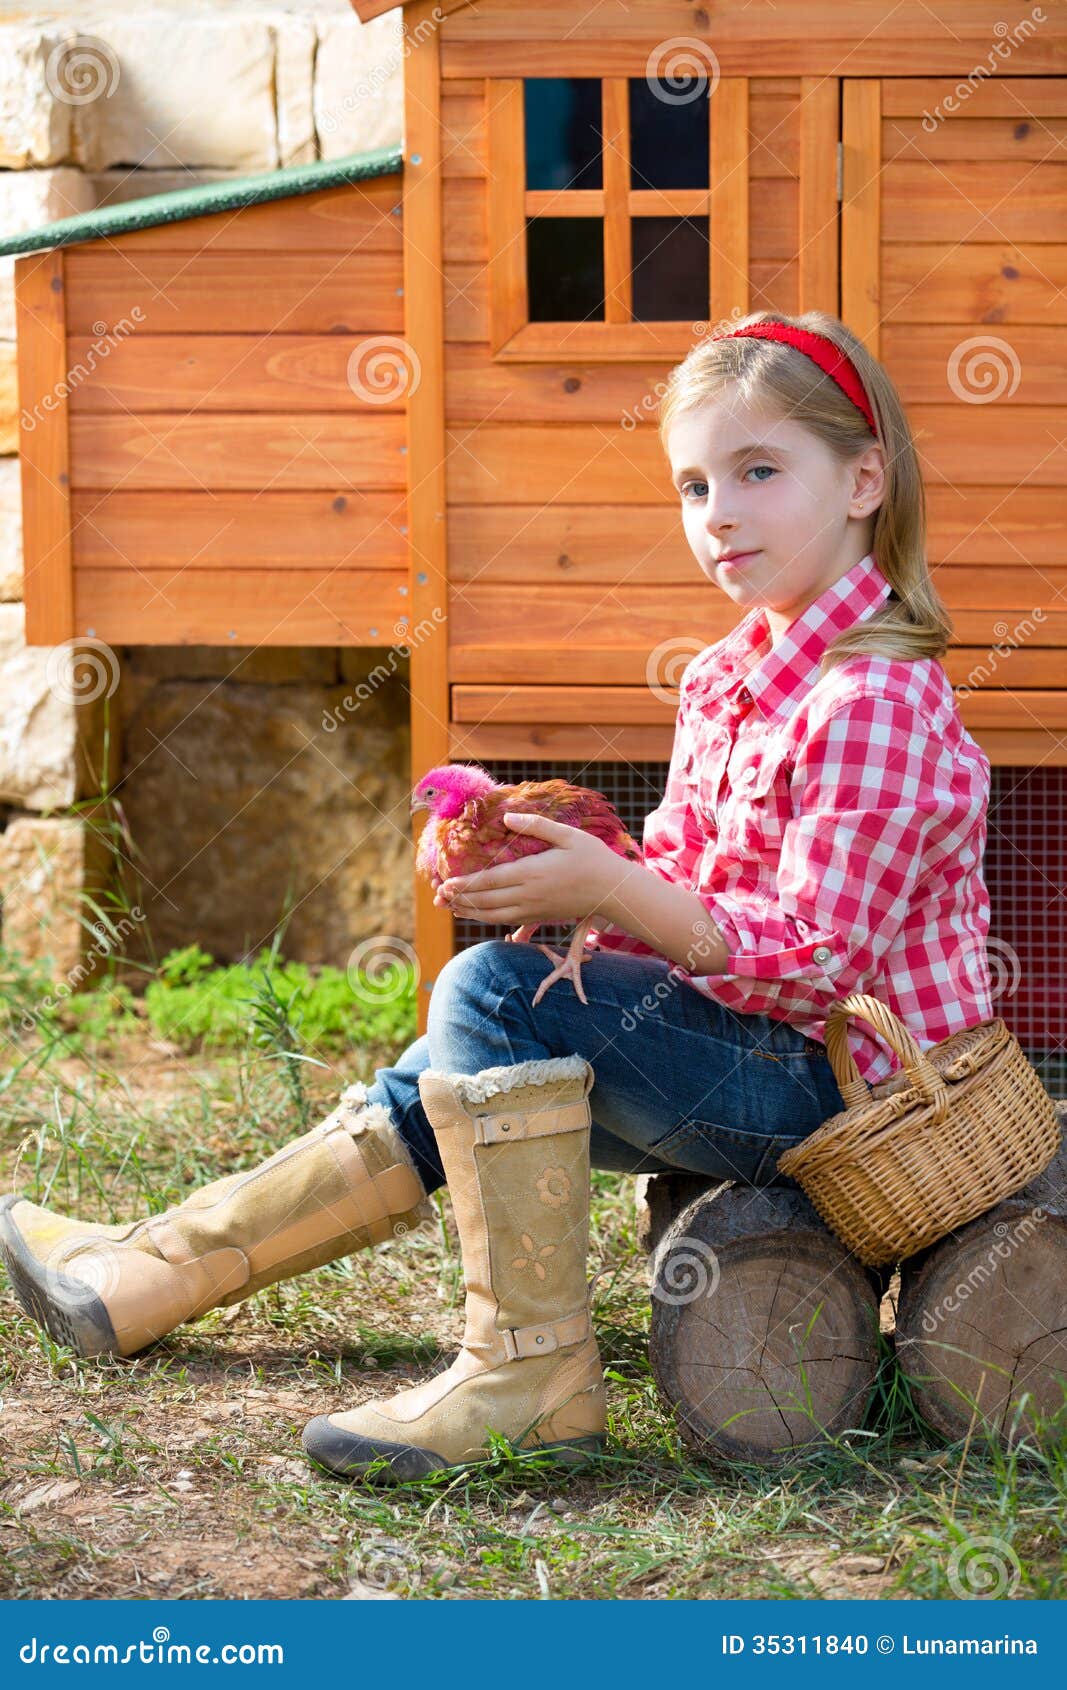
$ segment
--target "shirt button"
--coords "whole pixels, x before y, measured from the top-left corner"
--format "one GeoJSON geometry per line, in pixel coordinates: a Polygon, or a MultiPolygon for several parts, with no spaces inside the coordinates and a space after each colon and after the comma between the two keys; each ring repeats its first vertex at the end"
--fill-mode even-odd
{"type": "Polygon", "coordinates": [[[813,952],[813,961],[819,964],[823,964],[831,960],[832,952],[830,948],[826,946],[817,946],[813,952]]]}
{"type": "Polygon", "coordinates": [[[750,766],[746,768],[741,777],[742,782],[747,784],[753,781],[756,777],[756,769],[750,766]]]}

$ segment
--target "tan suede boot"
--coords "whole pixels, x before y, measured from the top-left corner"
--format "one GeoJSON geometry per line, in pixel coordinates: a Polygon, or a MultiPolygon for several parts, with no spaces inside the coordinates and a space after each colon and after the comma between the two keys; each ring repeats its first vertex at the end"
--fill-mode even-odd
{"type": "Polygon", "coordinates": [[[333,1113],[255,1168],[214,1180],[165,1213],[126,1224],[100,1224],[58,1215],[13,1194],[0,1201],[0,1251],[22,1307],[60,1342],[83,1354],[134,1355],[186,1320],[195,1320],[213,1308],[239,1302],[260,1289],[370,1245],[403,1234],[433,1214],[421,1180],[385,1105],[366,1102],[366,1087],[358,1081],[346,1089],[333,1113]]]}
{"type": "Polygon", "coordinates": [[[586,1269],[589,1223],[591,1066],[577,1055],[486,1069],[474,1076],[425,1071],[419,1076],[420,1095],[436,1137],[459,1232],[466,1290],[463,1345],[451,1367],[411,1390],[349,1410],[316,1417],[303,1430],[304,1449],[321,1465],[341,1475],[363,1474],[372,1461],[380,1464],[372,1479],[406,1479],[487,1456],[489,1429],[507,1436],[516,1448],[543,1450],[555,1459],[574,1462],[594,1453],[604,1442],[605,1396],[598,1347],[591,1327],[586,1269]]]}

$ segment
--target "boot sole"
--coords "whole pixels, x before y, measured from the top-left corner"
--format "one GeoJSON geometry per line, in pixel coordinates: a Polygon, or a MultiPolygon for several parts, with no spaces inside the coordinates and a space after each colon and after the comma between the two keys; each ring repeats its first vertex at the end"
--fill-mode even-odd
{"type": "MultiPolygon", "coordinates": [[[[332,1425],[326,1416],[317,1416],[303,1429],[302,1442],[305,1452],[314,1460],[335,1474],[346,1477],[361,1476],[372,1463],[386,1459],[388,1464],[372,1475],[372,1482],[401,1482],[422,1478],[434,1471],[467,1467],[486,1457],[453,1463],[435,1451],[421,1447],[362,1437],[332,1425]]],[[[575,1466],[602,1452],[605,1441],[604,1436],[590,1435],[589,1437],[539,1445],[524,1453],[550,1456],[558,1464],[575,1466]]]]}
{"type": "Polygon", "coordinates": [[[24,1311],[59,1343],[86,1357],[104,1353],[121,1354],[119,1344],[104,1303],[92,1290],[80,1282],[59,1272],[48,1271],[30,1250],[9,1212],[20,1199],[16,1193],[0,1199],[0,1257],[4,1262],[15,1294],[24,1311]]]}

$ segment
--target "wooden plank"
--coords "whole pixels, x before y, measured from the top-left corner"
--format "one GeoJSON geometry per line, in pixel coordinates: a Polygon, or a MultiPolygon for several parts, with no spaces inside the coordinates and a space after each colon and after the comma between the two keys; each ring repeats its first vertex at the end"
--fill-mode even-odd
{"type": "Polygon", "coordinates": [[[673,732],[677,706],[644,687],[552,686],[501,687],[457,685],[451,689],[453,723],[488,725],[494,722],[521,723],[648,725],[665,726],[673,732]]]}
{"type": "Polygon", "coordinates": [[[450,505],[449,570],[452,582],[466,582],[481,578],[498,582],[542,581],[563,584],[599,582],[624,592],[631,582],[667,585],[692,582],[696,570],[675,505],[627,506],[623,546],[610,508],[559,503],[550,505],[450,505]]]}
{"type": "Polygon", "coordinates": [[[78,244],[80,254],[107,255],[120,248],[123,253],[226,251],[348,253],[355,251],[401,254],[403,235],[401,208],[402,172],[358,183],[344,184],[311,193],[157,225],[78,244]]]}
{"type": "Polygon", "coordinates": [[[222,414],[80,415],[70,419],[72,485],[81,489],[207,488],[258,491],[270,486],[277,489],[386,490],[404,487],[405,418],[399,412],[370,416],[346,416],[329,413],[299,413],[291,415],[222,414]]]}
{"type": "MultiPolygon", "coordinates": [[[[450,500],[469,503],[528,502],[562,499],[575,504],[644,504],[677,500],[655,429],[609,430],[598,424],[487,424],[477,429],[457,427],[449,431],[448,487],[450,500]]],[[[915,405],[909,413],[927,483],[949,480],[956,485],[1000,485],[1013,479],[1034,486],[1062,486],[1067,479],[1067,443],[1064,439],[1062,412],[1058,407],[1033,405],[1014,413],[1011,431],[991,431],[986,406],[956,403],[949,405],[915,405]]]]}
{"type": "Polygon", "coordinates": [[[491,168],[488,185],[487,222],[481,239],[489,244],[490,343],[494,354],[508,343],[528,318],[524,208],[525,166],[524,94],[522,81],[516,79],[492,85],[487,96],[488,145],[491,168]]]}
{"type": "Polygon", "coordinates": [[[447,343],[445,348],[446,412],[449,422],[479,422],[489,416],[499,422],[525,422],[596,421],[629,428],[655,424],[656,405],[671,364],[666,360],[605,364],[586,359],[562,357],[556,365],[533,364],[504,367],[492,357],[488,344],[447,343]]]}
{"type": "Polygon", "coordinates": [[[247,411],[270,412],[334,409],[372,414],[402,409],[413,373],[400,336],[333,334],[156,334],[140,331],[112,341],[81,335],[70,337],[71,370],[84,373],[71,391],[71,408],[73,412],[134,411],[141,413],[173,411],[187,405],[201,411],[247,411]]]}
{"type": "Polygon", "coordinates": [[[797,311],[821,310],[835,315],[838,309],[839,287],[837,169],[840,86],[839,78],[803,79],[801,84],[800,127],[800,170],[798,216],[799,290],[797,311]]]}
{"type": "Polygon", "coordinates": [[[925,482],[947,480],[957,485],[997,484],[1012,480],[1036,486],[1063,486],[1067,480],[1067,443],[1062,406],[1031,405],[1011,411],[1011,428],[1000,430],[991,425],[989,406],[956,402],[948,405],[912,405],[908,418],[920,451],[925,482]]]}
{"type": "Polygon", "coordinates": [[[476,429],[449,429],[448,494],[450,502],[533,502],[558,498],[581,504],[677,502],[677,494],[670,482],[669,469],[655,432],[649,429],[624,430],[620,426],[610,432],[595,424],[551,425],[487,423],[476,429]]]}
{"type": "Polygon", "coordinates": [[[880,357],[881,312],[879,255],[883,236],[880,164],[880,81],[848,77],[843,80],[842,93],[841,317],[875,357],[880,357]]]}
{"type": "Polygon", "coordinates": [[[750,198],[749,169],[750,138],[748,84],[747,77],[721,77],[709,105],[709,179],[711,187],[709,257],[709,321],[722,325],[749,313],[750,304],[749,202],[750,198]]]}
{"type": "Polygon", "coordinates": [[[1017,96],[1018,106],[1013,116],[999,118],[951,117],[930,126],[919,116],[883,121],[882,151],[884,162],[927,160],[941,165],[1016,159],[1033,164],[1062,157],[1067,141],[1067,118],[1036,119],[1027,112],[1026,81],[1017,96]]]}
{"type": "MultiPolygon", "coordinates": [[[[759,41],[720,38],[717,19],[714,49],[722,76],[750,75],[755,63],[765,76],[836,76],[846,67],[850,75],[882,77],[889,70],[903,76],[943,76],[966,80],[974,71],[978,45],[957,35],[923,39],[919,23],[914,38],[888,42],[868,33],[838,4],[836,37],[791,36],[783,31],[759,41]]],[[[558,76],[564,52],[569,76],[645,76],[650,53],[662,45],[663,37],[650,33],[645,40],[617,38],[609,25],[600,39],[556,41],[532,38],[519,41],[446,41],[442,48],[442,75],[447,78],[558,76]]],[[[1063,75],[1067,67],[1067,51],[1062,24],[1045,26],[1015,48],[1011,67],[1020,75],[1063,75]]],[[[882,5],[883,16],[898,16],[902,8],[887,12],[882,5]]],[[[982,52],[994,36],[982,36],[982,52]]],[[[927,20],[938,15],[927,8],[927,20]]],[[[738,17],[751,15],[741,7],[738,17]]]]}
{"type": "Polygon", "coordinates": [[[70,530],[69,364],[67,342],[65,271],[68,257],[62,249],[17,258],[14,265],[20,429],[19,440],[26,645],[57,645],[74,636],[70,530]]]}
{"type": "MultiPolygon", "coordinates": [[[[541,41],[572,46],[620,39],[662,43],[681,36],[707,40],[717,54],[727,46],[742,45],[748,50],[772,48],[782,36],[795,41],[814,40],[843,32],[839,0],[776,0],[771,6],[716,7],[714,19],[694,9],[689,0],[644,0],[621,7],[613,0],[587,0],[577,12],[572,0],[539,0],[535,7],[509,0],[496,0],[492,6],[462,7],[441,25],[445,44],[464,42],[520,42],[524,47],[541,41]]],[[[887,10],[883,0],[849,0],[848,30],[886,50],[889,43],[903,52],[927,39],[935,43],[950,33],[959,44],[971,43],[967,65],[973,69],[973,52],[1003,31],[1003,9],[997,0],[940,0],[933,16],[922,0],[904,0],[887,10]]],[[[1067,25],[1062,18],[1054,17],[1043,27],[1062,41],[1067,25]]],[[[1025,38],[1015,45],[1021,52],[1028,43],[1025,38]]]]}
{"type": "Polygon", "coordinates": [[[571,760],[592,763],[602,761],[640,762],[669,760],[673,737],[671,727],[628,726],[607,727],[546,724],[540,725],[490,724],[483,726],[449,726],[449,758],[454,761],[499,759],[534,760],[541,758],[549,765],[571,760]]]}
{"type": "MultiPolygon", "coordinates": [[[[404,181],[406,335],[421,370],[421,379],[408,400],[408,499],[410,528],[411,686],[411,782],[448,758],[448,627],[443,621],[447,608],[447,511],[445,487],[443,237],[440,100],[440,35],[431,0],[420,0],[406,9],[408,53],[404,73],[406,167],[404,181]]],[[[425,1032],[430,989],[454,950],[453,918],[447,909],[434,906],[432,888],[415,872],[411,859],[416,946],[419,964],[418,1031],[425,1032]]]]}
{"type": "Polygon", "coordinates": [[[69,332],[97,337],[146,329],[150,332],[325,333],[404,332],[401,264],[397,254],[374,251],[326,255],[323,265],[311,267],[302,253],[274,253],[266,266],[254,252],[202,252],[190,263],[190,254],[150,252],[127,255],[120,249],[103,252],[73,248],[67,256],[69,332]]]}
{"type": "MultiPolygon", "coordinates": [[[[582,685],[499,687],[456,684],[452,689],[452,721],[456,724],[486,726],[494,724],[664,725],[673,731],[677,704],[645,687],[594,686],[582,685]]],[[[969,732],[979,727],[1031,731],[1035,726],[1067,731],[1067,690],[1036,689],[1025,693],[990,687],[964,697],[959,708],[969,732]]]]}
{"type": "Polygon", "coordinates": [[[883,244],[881,252],[882,304],[887,324],[962,322],[1007,326],[1027,323],[1050,329],[1067,324],[1067,244],[968,243],[956,245],[883,244]]]}
{"type": "Polygon", "coordinates": [[[627,80],[607,78],[602,82],[602,122],[603,144],[605,319],[608,324],[631,322],[632,316],[632,272],[631,215],[634,210],[630,188],[631,167],[629,113],[629,86],[627,80]]]}
{"type": "Polygon", "coordinates": [[[883,115],[887,118],[936,117],[940,110],[952,123],[957,118],[968,123],[998,117],[1021,120],[1030,116],[1041,119],[1067,115],[1067,85],[1061,77],[1028,76],[1023,80],[1012,74],[999,74],[993,77],[977,78],[968,87],[965,102],[954,81],[947,79],[932,86],[929,77],[887,77],[883,85],[883,115]]]}
{"type": "Polygon", "coordinates": [[[115,644],[302,645],[395,646],[404,636],[409,603],[404,572],[333,569],[328,571],[217,570],[141,571],[129,568],[78,570],[73,578],[76,632],[115,644]]]}
{"type": "MultiPolygon", "coordinates": [[[[500,648],[500,644],[454,642],[449,653],[451,681],[514,686],[522,684],[572,684],[577,672],[588,685],[646,686],[649,657],[658,640],[650,635],[642,641],[640,628],[635,628],[630,645],[600,642],[595,618],[580,624],[575,617],[569,638],[500,648]]],[[[1040,688],[1056,690],[1062,687],[1064,671],[1062,627],[1057,640],[1048,646],[1021,646],[1001,663],[1000,674],[1008,673],[1014,689],[1040,688]]],[[[989,666],[993,641],[992,624],[997,618],[989,611],[967,631],[978,643],[952,647],[941,660],[953,687],[966,687],[989,666]]],[[[706,633],[708,645],[730,630],[720,625],[716,628],[711,613],[703,613],[698,634],[690,635],[694,651],[706,633]]],[[[664,637],[660,623],[655,630],[659,640],[677,640],[680,623],[673,623],[664,637]]]]}
{"type": "Polygon", "coordinates": [[[348,570],[399,571],[407,567],[406,498],[396,493],[344,492],[280,492],[128,491],[123,487],[102,493],[75,492],[71,501],[74,572],[104,568],[260,571],[265,569],[321,571],[326,564],[343,566],[348,570]]]}
{"type": "MultiPolygon", "coordinates": [[[[627,583],[624,593],[603,586],[574,583],[562,592],[557,584],[523,583],[498,584],[483,578],[471,584],[454,584],[449,603],[454,656],[463,648],[486,650],[497,642],[501,649],[498,678],[511,679],[510,660],[523,648],[558,645],[573,662],[577,651],[628,648],[646,653],[661,644],[678,641],[681,628],[692,654],[727,634],[739,621],[735,606],[701,576],[665,595],[653,585],[627,583]]],[[[952,614],[955,647],[976,647],[985,667],[1001,671],[1030,649],[1067,646],[1067,602],[1004,610],[996,606],[947,605],[952,614]],[[990,655],[997,642],[1017,647],[998,659],[990,655]],[[1041,610],[1040,618],[1027,616],[1031,607],[1041,610]]],[[[938,588],[949,602],[958,571],[938,576],[938,588]]],[[[451,677],[490,680],[490,674],[466,672],[451,677]]],[[[976,680],[964,674],[958,680],[974,686],[976,680]]]]}
{"type": "Polygon", "coordinates": [[[1067,386],[1067,326],[984,325],[958,321],[950,323],[905,325],[888,322],[883,326],[883,358],[906,405],[954,400],[1017,409],[1036,405],[1059,406],[1067,386]]]}
{"type": "MultiPolygon", "coordinates": [[[[453,581],[475,580],[609,584],[621,590],[631,582],[690,583],[697,579],[697,566],[687,545],[677,504],[627,505],[622,546],[611,507],[560,502],[551,504],[451,505],[450,510],[450,576],[453,581]]],[[[961,488],[937,483],[929,490],[927,555],[938,590],[954,604],[993,608],[1012,605],[1022,608],[1047,603],[1066,586],[1067,536],[1062,517],[1062,493],[1056,488],[1005,487],[961,488]]]]}
{"type": "Polygon", "coordinates": [[[485,84],[480,82],[472,82],[466,86],[454,83],[441,92],[442,172],[444,177],[485,177],[488,172],[485,84]]]}
{"type": "Polygon", "coordinates": [[[952,173],[936,163],[900,160],[885,164],[880,177],[883,208],[883,239],[887,242],[1041,242],[1062,233],[1067,224],[1067,174],[1054,162],[1035,164],[1015,159],[1001,162],[974,163],[964,172],[952,173]]]}
{"type": "MultiPolygon", "coordinates": [[[[452,725],[449,731],[449,755],[452,760],[491,760],[544,761],[547,769],[562,762],[669,762],[673,740],[670,727],[499,724],[479,726],[452,725]]],[[[1052,730],[1001,730],[980,728],[973,735],[994,765],[1026,768],[1067,765],[1067,740],[1052,730]]]]}

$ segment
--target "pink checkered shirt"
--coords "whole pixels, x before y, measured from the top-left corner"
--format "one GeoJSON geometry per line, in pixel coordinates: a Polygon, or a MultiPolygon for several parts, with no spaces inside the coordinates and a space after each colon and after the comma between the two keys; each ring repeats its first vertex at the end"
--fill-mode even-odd
{"type": "MultiPolygon", "coordinates": [[[[990,779],[990,760],[964,728],[942,663],[854,656],[818,678],[819,657],[837,634],[880,608],[892,589],[871,553],[833,584],[797,618],[773,650],[763,610],[755,609],[731,633],[693,658],[684,670],[664,801],[644,820],[643,853],[647,868],[698,893],[728,943],[728,971],[716,974],[680,973],[696,988],[735,1011],[767,1014],[824,1043],[825,1015],[833,1002],[856,990],[871,994],[893,1009],[923,1049],[993,1015],[986,945],[991,906],[982,873],[990,779]]],[[[850,1020],[847,1042],[860,1073],[872,1086],[901,1069],[893,1050],[859,1018],[850,1020]]],[[[654,956],[659,952],[610,923],[590,933],[591,947],[654,956]]]]}

